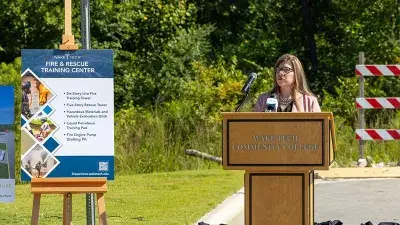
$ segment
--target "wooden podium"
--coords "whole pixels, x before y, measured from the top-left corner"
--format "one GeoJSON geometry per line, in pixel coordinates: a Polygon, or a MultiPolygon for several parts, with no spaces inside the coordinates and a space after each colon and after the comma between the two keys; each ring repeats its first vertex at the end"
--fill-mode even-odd
{"type": "Polygon", "coordinates": [[[248,112],[244,113],[223,113],[223,168],[229,170],[245,170],[245,225],[290,225],[295,224],[314,225],[314,170],[327,170],[334,160],[335,136],[333,114],[324,112],[316,113],[269,113],[248,112]]]}

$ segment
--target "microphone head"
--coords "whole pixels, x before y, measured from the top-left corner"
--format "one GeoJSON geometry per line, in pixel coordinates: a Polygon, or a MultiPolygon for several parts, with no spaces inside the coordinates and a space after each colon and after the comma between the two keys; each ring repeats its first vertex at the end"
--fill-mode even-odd
{"type": "Polygon", "coordinates": [[[277,99],[277,94],[273,93],[269,96],[269,98],[273,98],[277,99]]]}
{"type": "Polygon", "coordinates": [[[252,72],[249,76],[247,81],[245,85],[244,86],[241,91],[244,93],[247,93],[248,95],[251,86],[254,81],[257,77],[257,74],[253,72],[252,72]]]}
{"type": "Polygon", "coordinates": [[[255,77],[252,79],[256,79],[257,78],[257,74],[253,72],[248,76],[251,77],[255,77]]]}

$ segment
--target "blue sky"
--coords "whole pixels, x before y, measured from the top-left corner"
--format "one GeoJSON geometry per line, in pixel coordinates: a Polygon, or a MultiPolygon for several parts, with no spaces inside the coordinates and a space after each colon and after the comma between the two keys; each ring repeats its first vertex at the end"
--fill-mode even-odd
{"type": "Polygon", "coordinates": [[[0,84],[0,124],[13,124],[14,122],[14,87],[12,86],[1,86],[0,84]]]}

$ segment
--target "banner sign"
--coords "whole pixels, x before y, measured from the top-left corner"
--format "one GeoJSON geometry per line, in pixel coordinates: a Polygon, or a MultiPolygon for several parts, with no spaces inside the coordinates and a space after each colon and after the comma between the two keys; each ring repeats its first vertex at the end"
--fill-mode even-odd
{"type": "Polygon", "coordinates": [[[0,153],[0,202],[14,202],[15,200],[15,144],[15,128],[14,121],[15,123],[14,104],[14,86],[0,86],[0,153]]]}
{"type": "Polygon", "coordinates": [[[114,87],[113,54],[112,50],[78,50],[74,51],[23,49],[22,54],[22,98],[21,161],[21,179],[28,182],[32,177],[66,178],[93,177],[105,177],[109,180],[114,180],[114,87]]]}

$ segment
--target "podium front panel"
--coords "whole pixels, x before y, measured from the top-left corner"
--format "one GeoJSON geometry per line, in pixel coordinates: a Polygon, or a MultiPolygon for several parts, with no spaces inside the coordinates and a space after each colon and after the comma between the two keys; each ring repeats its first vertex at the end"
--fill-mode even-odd
{"type": "Polygon", "coordinates": [[[290,169],[309,170],[315,170],[328,169],[332,161],[332,147],[330,138],[331,134],[331,124],[326,113],[237,113],[235,114],[224,115],[223,128],[223,165],[225,169],[263,169],[286,170],[290,169]]]}
{"type": "Polygon", "coordinates": [[[297,172],[250,172],[246,171],[245,176],[245,225],[261,225],[270,224],[289,225],[293,224],[306,225],[314,225],[314,190],[313,171],[297,172]]]}

